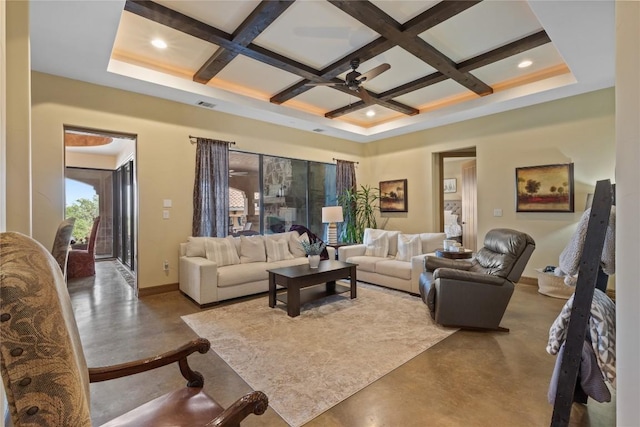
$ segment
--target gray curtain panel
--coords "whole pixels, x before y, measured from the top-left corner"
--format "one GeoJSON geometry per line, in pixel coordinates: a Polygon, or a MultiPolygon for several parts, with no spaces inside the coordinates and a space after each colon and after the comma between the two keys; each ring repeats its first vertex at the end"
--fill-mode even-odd
{"type": "Polygon", "coordinates": [[[223,237],[228,234],[229,218],[229,142],[201,138],[197,138],[196,165],[193,198],[193,211],[192,236],[223,237]]]}
{"type": "MultiPolygon", "coordinates": [[[[336,160],[336,195],[339,196],[349,189],[356,190],[357,188],[355,169],[355,163],[350,161],[340,160],[336,160]]],[[[345,222],[338,224],[338,236],[343,236],[343,224],[348,221],[349,211],[344,211],[343,213],[345,222]]]]}

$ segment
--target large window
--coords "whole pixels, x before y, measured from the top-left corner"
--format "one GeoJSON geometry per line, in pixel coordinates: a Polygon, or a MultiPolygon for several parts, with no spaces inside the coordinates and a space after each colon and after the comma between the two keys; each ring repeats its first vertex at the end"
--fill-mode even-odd
{"type": "Polygon", "coordinates": [[[251,225],[246,228],[262,234],[285,232],[294,224],[303,225],[319,236],[324,236],[324,226],[321,221],[321,207],[336,204],[336,165],[281,157],[254,154],[235,151],[230,151],[230,170],[229,187],[243,191],[247,198],[247,208],[241,221],[251,225]]]}

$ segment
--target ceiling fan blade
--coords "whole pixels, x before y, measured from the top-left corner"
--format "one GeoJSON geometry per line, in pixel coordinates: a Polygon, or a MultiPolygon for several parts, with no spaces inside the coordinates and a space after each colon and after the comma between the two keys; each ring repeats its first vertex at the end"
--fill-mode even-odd
{"type": "Polygon", "coordinates": [[[358,92],[363,102],[368,105],[373,103],[373,99],[364,87],[360,86],[358,89],[358,92]]]}
{"type": "Polygon", "coordinates": [[[366,80],[370,80],[391,68],[390,64],[386,63],[384,63],[360,75],[358,79],[361,83],[362,82],[366,80]]]}

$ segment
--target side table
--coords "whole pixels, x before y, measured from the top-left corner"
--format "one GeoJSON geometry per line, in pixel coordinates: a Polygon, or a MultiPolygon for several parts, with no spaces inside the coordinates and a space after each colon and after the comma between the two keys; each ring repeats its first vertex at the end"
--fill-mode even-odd
{"type": "Polygon", "coordinates": [[[331,244],[327,243],[326,245],[327,247],[331,247],[335,249],[335,259],[338,260],[338,249],[341,247],[345,246],[349,246],[352,244],[348,243],[342,243],[338,242],[340,243],[335,243],[331,244]]]}
{"type": "Polygon", "coordinates": [[[436,256],[438,257],[450,259],[469,259],[473,257],[473,251],[469,250],[466,250],[462,252],[445,251],[444,248],[438,248],[435,252],[436,256]]]}

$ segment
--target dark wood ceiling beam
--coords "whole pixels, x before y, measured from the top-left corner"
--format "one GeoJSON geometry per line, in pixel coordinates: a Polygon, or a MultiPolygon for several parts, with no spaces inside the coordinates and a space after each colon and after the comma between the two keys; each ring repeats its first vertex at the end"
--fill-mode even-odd
{"type": "MultiPolygon", "coordinates": [[[[550,38],[544,30],[504,45],[485,53],[461,62],[456,66],[463,71],[470,71],[488,65],[517,54],[551,42],[550,38]]],[[[377,97],[378,102],[389,101],[397,97],[449,79],[438,71],[427,76],[415,80],[381,93],[377,97]]],[[[360,109],[367,106],[363,103],[354,103],[349,106],[340,108],[324,115],[330,118],[334,118],[360,109]]]]}
{"type": "Polygon", "coordinates": [[[366,1],[353,2],[345,0],[328,0],[332,4],[389,40],[393,41],[405,50],[427,63],[438,71],[481,96],[493,93],[491,87],[467,72],[462,72],[456,68],[456,64],[450,59],[416,35],[412,36],[403,33],[401,25],[391,17],[370,2],[366,1]]]}
{"type": "MultiPolygon", "coordinates": [[[[411,37],[416,36],[446,20],[456,15],[481,2],[483,0],[474,0],[470,1],[443,1],[439,3],[410,20],[402,26],[404,34],[411,37]]],[[[361,48],[356,51],[349,54],[326,67],[320,73],[320,77],[327,79],[331,79],[341,74],[350,69],[350,61],[354,58],[359,58],[362,63],[390,49],[396,45],[395,42],[388,40],[383,37],[379,38],[361,48]]],[[[269,100],[273,103],[280,104],[295,97],[313,88],[313,86],[308,86],[309,80],[302,80],[276,94],[269,100]]]]}
{"type": "Polygon", "coordinates": [[[234,42],[231,35],[227,33],[180,13],[167,8],[151,1],[127,0],[125,4],[125,10],[163,25],[173,28],[184,33],[217,45],[228,50],[251,58],[310,80],[318,82],[326,82],[326,80],[318,78],[318,71],[310,67],[292,60],[251,43],[247,47],[234,42]]]}
{"type": "MultiPolygon", "coordinates": [[[[282,1],[263,0],[242,23],[231,36],[232,42],[238,45],[246,46],[254,40],[290,6],[294,3],[290,0],[282,1]]],[[[209,58],[193,76],[194,81],[205,84],[221,71],[225,67],[238,55],[238,52],[225,49],[221,47],[209,58]]]]}
{"type": "Polygon", "coordinates": [[[545,31],[541,31],[497,48],[485,53],[464,61],[458,64],[458,69],[462,71],[470,71],[526,51],[551,42],[551,40],[545,31]]]}

